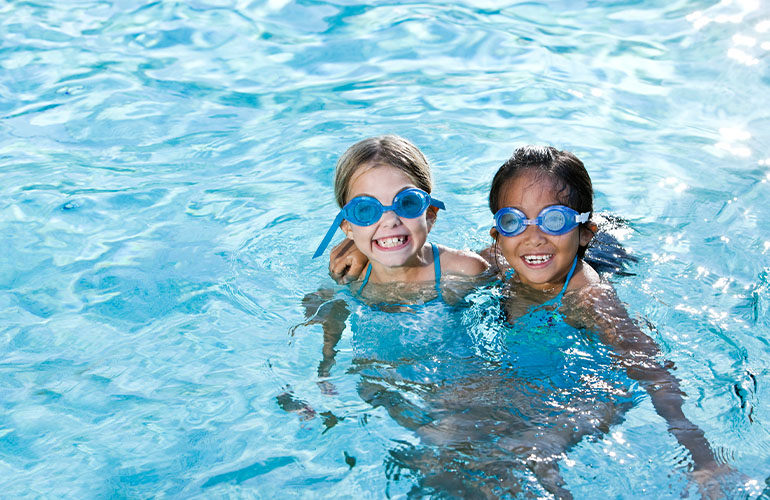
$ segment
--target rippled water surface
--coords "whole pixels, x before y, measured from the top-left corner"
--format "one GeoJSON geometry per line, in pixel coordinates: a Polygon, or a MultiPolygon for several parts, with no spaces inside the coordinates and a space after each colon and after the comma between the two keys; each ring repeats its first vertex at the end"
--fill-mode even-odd
{"type": "MultiPolygon", "coordinates": [[[[331,179],[337,156],[360,138],[385,133],[401,134],[416,143],[433,162],[437,196],[448,204],[431,236],[443,244],[480,249],[488,244],[491,217],[484,203],[493,173],[518,145],[543,142],[573,151],[586,163],[597,193],[595,206],[630,220],[622,242],[639,258],[630,275],[612,278],[622,299],[660,345],[687,394],[685,412],[706,434],[721,459],[755,482],[754,496],[770,483],[770,319],[770,105],[770,5],[765,0],[466,2],[167,1],[0,2],[0,488],[8,498],[131,498],[402,497],[419,491],[420,470],[403,457],[428,441],[400,418],[409,404],[379,405],[365,385],[384,367],[361,364],[349,332],[341,337],[331,371],[321,372],[323,333],[320,326],[305,324],[304,295],[332,285],[324,260],[309,257],[335,214],[331,179]]],[[[558,463],[568,488],[576,498],[677,498],[698,492],[688,480],[689,456],[670,434],[643,392],[609,433],[587,437],[558,463]]],[[[405,323],[382,312],[382,321],[397,331],[466,336],[462,323],[430,312],[405,323]]],[[[471,359],[462,348],[431,349],[437,337],[424,335],[402,341],[416,346],[413,371],[471,359]]],[[[478,465],[480,447],[466,457],[469,471],[478,465]]],[[[523,496],[548,496],[542,489],[526,486],[523,496]]],[[[411,386],[399,398],[423,393],[411,386]]]]}

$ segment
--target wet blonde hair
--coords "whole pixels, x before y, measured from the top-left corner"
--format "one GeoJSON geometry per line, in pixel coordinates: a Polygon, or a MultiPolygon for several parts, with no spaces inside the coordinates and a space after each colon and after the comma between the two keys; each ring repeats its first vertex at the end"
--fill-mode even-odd
{"type": "Polygon", "coordinates": [[[336,166],[334,188],[336,202],[341,208],[347,203],[351,178],[363,167],[376,167],[382,165],[388,165],[402,170],[418,188],[430,194],[432,187],[432,179],[429,164],[422,152],[408,140],[395,135],[383,135],[362,140],[350,147],[339,159],[336,166]]]}

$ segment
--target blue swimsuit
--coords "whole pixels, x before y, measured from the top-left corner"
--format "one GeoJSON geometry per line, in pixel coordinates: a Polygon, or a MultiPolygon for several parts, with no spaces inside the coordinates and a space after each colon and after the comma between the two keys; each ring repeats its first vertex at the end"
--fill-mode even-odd
{"type": "MultiPolygon", "coordinates": [[[[434,264],[435,288],[438,294],[437,299],[443,300],[440,284],[441,274],[441,270],[439,254],[439,248],[432,242],[431,246],[434,259],[434,264]]],[[[372,270],[372,265],[370,263],[362,283],[357,293],[360,295],[367,284],[372,270]]]]}
{"type": "MultiPolygon", "coordinates": [[[[577,262],[576,256],[569,271],[562,289],[557,295],[541,304],[532,306],[524,315],[516,319],[515,323],[530,330],[545,326],[547,327],[554,326],[557,322],[564,321],[564,317],[559,310],[562,304],[562,299],[567,289],[576,268],[577,262]],[[550,314],[543,314],[542,310],[546,310],[551,306],[555,306],[550,314]]],[[[510,279],[514,273],[512,268],[506,272],[506,277],[510,279]]]]}

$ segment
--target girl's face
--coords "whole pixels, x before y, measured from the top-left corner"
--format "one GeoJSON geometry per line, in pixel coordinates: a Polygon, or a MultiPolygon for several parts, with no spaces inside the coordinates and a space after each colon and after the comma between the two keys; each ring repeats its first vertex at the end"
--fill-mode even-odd
{"type": "MultiPolygon", "coordinates": [[[[369,226],[358,226],[346,220],[342,222],[341,228],[354,242],[357,247],[370,261],[389,267],[409,266],[415,264],[415,256],[425,243],[436,214],[435,207],[428,207],[425,213],[415,218],[401,218],[392,210],[384,212],[380,220],[369,226]]],[[[392,205],[394,197],[400,192],[408,188],[417,187],[405,172],[391,165],[364,165],[351,177],[347,202],[358,196],[370,196],[376,199],[384,206],[392,205]]]]}
{"type": "MultiPolygon", "coordinates": [[[[538,226],[530,225],[520,235],[509,237],[498,235],[498,241],[503,255],[512,266],[522,282],[536,289],[545,290],[562,287],[578,250],[579,246],[588,244],[593,234],[589,229],[579,226],[566,234],[554,236],[544,233],[538,226]]],[[[558,197],[559,192],[557,184],[548,178],[531,171],[525,171],[504,185],[501,200],[501,207],[511,207],[519,209],[530,219],[535,219],[543,208],[565,204],[558,197]]],[[[496,229],[492,229],[493,236],[497,235],[496,229]]]]}

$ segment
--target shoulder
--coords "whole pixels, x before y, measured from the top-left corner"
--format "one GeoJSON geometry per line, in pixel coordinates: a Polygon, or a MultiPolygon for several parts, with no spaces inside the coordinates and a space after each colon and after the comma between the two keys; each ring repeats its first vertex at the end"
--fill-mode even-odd
{"type": "Polygon", "coordinates": [[[592,330],[603,336],[603,341],[612,345],[628,344],[630,342],[638,342],[641,332],[629,314],[624,303],[620,300],[614,287],[609,283],[601,279],[597,274],[596,280],[590,279],[582,286],[571,291],[565,295],[565,305],[568,304],[567,315],[569,322],[575,326],[592,330]]]}
{"type": "Polygon", "coordinates": [[[569,284],[567,293],[564,302],[569,304],[571,311],[583,326],[601,324],[605,326],[622,317],[627,316],[625,309],[619,300],[613,286],[601,278],[599,274],[588,264],[581,260],[569,284]]]}
{"type": "Polygon", "coordinates": [[[592,310],[610,308],[614,308],[621,305],[614,288],[610,283],[606,281],[587,263],[581,260],[568,286],[568,291],[574,305],[586,307],[592,310]]]}
{"type": "Polygon", "coordinates": [[[569,283],[567,291],[582,290],[585,288],[601,287],[604,283],[598,273],[587,263],[581,259],[578,263],[577,267],[569,283]]]}
{"type": "Polygon", "coordinates": [[[443,274],[450,274],[466,276],[477,276],[487,271],[488,267],[486,260],[476,253],[468,250],[461,250],[447,247],[440,245],[436,245],[439,249],[441,269],[443,274]]]}

